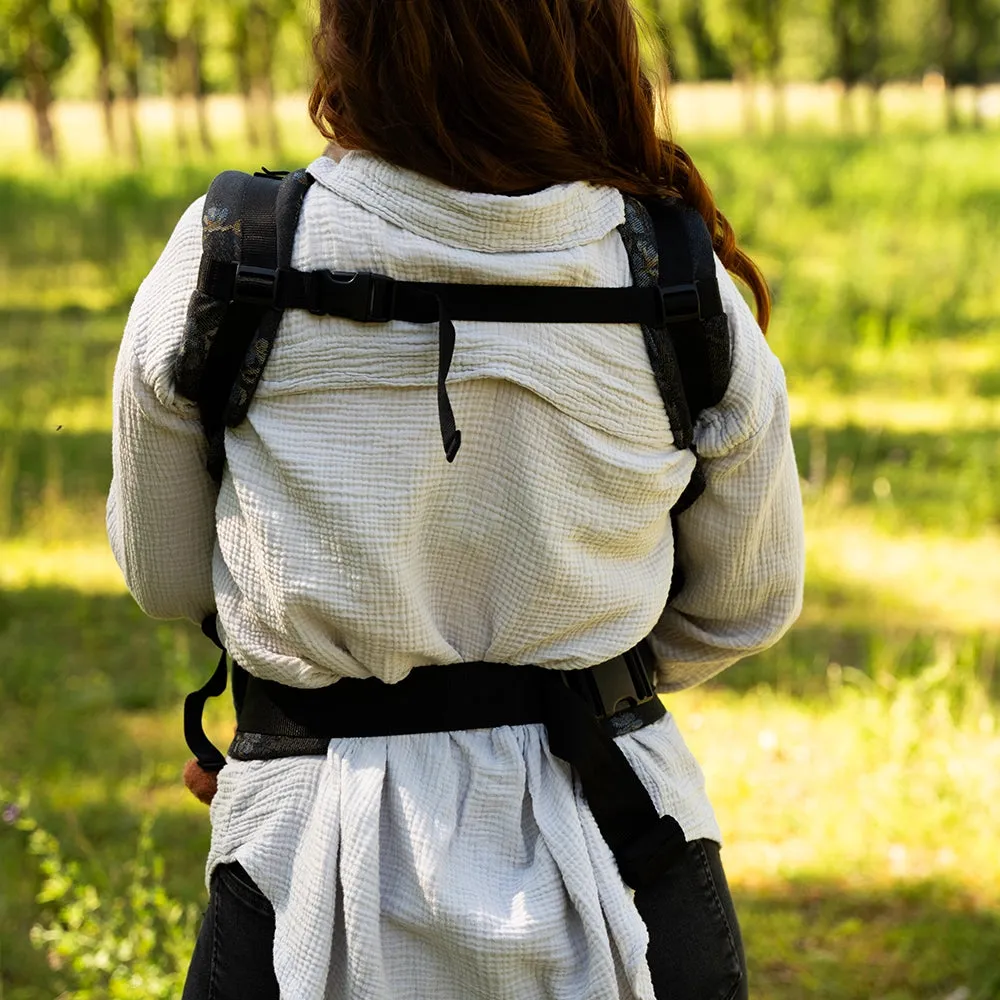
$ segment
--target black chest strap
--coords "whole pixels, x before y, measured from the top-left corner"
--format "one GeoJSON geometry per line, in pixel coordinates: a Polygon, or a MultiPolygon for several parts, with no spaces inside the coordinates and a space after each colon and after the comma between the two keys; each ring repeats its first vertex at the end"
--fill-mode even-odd
{"type": "Polygon", "coordinates": [[[316,315],[334,316],[366,323],[381,323],[394,320],[438,324],[439,356],[437,380],[437,396],[442,439],[448,461],[453,461],[462,442],[445,385],[455,349],[455,320],[534,323],[538,322],[640,324],[661,327],[699,319],[698,291],[693,282],[663,287],[620,287],[604,288],[522,285],[459,284],[403,281],[370,272],[300,271],[287,267],[264,267],[204,257],[199,275],[198,290],[215,300],[266,310],[305,309],[316,315]]]}

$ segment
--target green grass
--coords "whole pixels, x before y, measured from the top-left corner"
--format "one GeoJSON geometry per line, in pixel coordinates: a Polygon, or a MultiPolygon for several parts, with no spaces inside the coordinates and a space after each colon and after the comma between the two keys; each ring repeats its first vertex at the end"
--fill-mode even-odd
{"type": "MultiPolygon", "coordinates": [[[[727,841],[724,856],[744,923],[755,996],[764,1000],[927,1000],[1000,998],[1000,718],[1000,498],[1000,288],[994,278],[1000,253],[1000,135],[894,135],[873,141],[811,136],[688,141],[733,223],[774,280],[777,304],[771,342],[786,363],[809,530],[809,579],[803,619],[781,645],[728,671],[718,682],[669,700],[702,763],[727,841]]],[[[181,787],[180,700],[211,669],[212,650],[193,625],[147,621],[126,595],[103,538],[103,504],[110,476],[109,392],[114,357],[130,298],[182,211],[221,167],[259,165],[235,144],[214,163],[178,164],[162,144],[158,166],[140,177],[92,159],[72,163],[57,177],[42,173],[30,159],[7,158],[0,174],[0,584],[0,789],[30,792],[32,813],[106,901],[124,894],[144,820],[164,861],[163,892],[186,903],[201,903],[208,814],[181,787]]],[[[31,946],[28,929],[54,907],[35,899],[44,883],[24,831],[0,822],[0,998],[42,1000],[79,982],[66,959],[31,946]]],[[[304,134],[289,137],[287,166],[306,162],[318,147],[304,134]]],[[[224,704],[212,708],[212,729],[221,744],[232,723],[224,704]]]]}

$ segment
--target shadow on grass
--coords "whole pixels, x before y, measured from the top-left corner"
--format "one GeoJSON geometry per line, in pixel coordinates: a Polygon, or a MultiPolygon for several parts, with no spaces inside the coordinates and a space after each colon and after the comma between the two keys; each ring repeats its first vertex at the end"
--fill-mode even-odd
{"type": "Polygon", "coordinates": [[[898,679],[915,677],[932,667],[950,663],[949,682],[956,692],[982,684],[994,702],[1000,702],[1000,638],[993,632],[947,633],[939,629],[891,628],[838,623],[828,625],[804,624],[795,626],[777,646],[742,661],[713,680],[710,685],[743,692],[762,685],[793,697],[823,697],[829,692],[831,664],[834,671],[849,668],[876,683],[887,677],[898,679]]]}
{"type": "Polygon", "coordinates": [[[95,723],[111,711],[157,708],[177,703],[206,670],[211,671],[212,647],[195,626],[185,622],[158,622],[147,618],[128,595],[88,595],[69,588],[42,587],[0,592],[0,695],[6,704],[61,713],[75,713],[95,723]]]}
{"type": "Polygon", "coordinates": [[[92,520],[98,533],[112,477],[111,433],[99,431],[73,433],[69,429],[58,431],[54,428],[49,431],[28,430],[11,437],[7,445],[12,454],[13,487],[6,498],[8,530],[14,537],[28,529],[34,517],[75,517],[76,523],[71,526],[79,530],[78,518],[81,514],[92,520]]]}
{"type": "Polygon", "coordinates": [[[852,425],[834,429],[806,425],[794,427],[792,434],[800,475],[821,489],[834,478],[846,488],[845,500],[853,505],[875,507],[880,521],[890,528],[924,528],[939,532],[969,533],[1000,525],[1000,495],[994,485],[1000,477],[1000,438],[995,429],[963,430],[958,433],[906,432],[852,425]]]}
{"type": "MultiPolygon", "coordinates": [[[[142,173],[87,176],[75,172],[60,178],[46,172],[44,177],[0,175],[0,201],[6,208],[0,219],[0,236],[5,246],[17,248],[8,265],[15,282],[24,269],[30,274],[51,273],[51,284],[83,282],[64,269],[90,264],[102,285],[116,291],[119,304],[126,305],[146,272],[151,267],[184,210],[208,188],[215,171],[205,166],[142,173]]],[[[44,299],[47,288],[39,288],[37,299],[44,299]]]]}
{"type": "Polygon", "coordinates": [[[959,887],[936,881],[898,883],[870,890],[852,890],[824,880],[799,879],[767,890],[733,890],[747,948],[752,998],[763,1000],[945,1000],[948,996],[968,1000],[996,1000],[1000,995],[1000,914],[983,908],[959,887]]]}
{"type": "MultiPolygon", "coordinates": [[[[3,707],[0,735],[0,785],[29,791],[33,816],[60,840],[67,857],[81,860],[85,879],[115,895],[126,863],[134,857],[142,816],[155,811],[154,841],[165,859],[167,890],[178,899],[202,900],[203,868],[209,834],[208,811],[182,793],[181,768],[188,755],[181,728],[181,699],[212,672],[212,646],[189,623],[153,622],[126,596],[88,596],[69,589],[39,588],[0,593],[0,703],[3,707]]],[[[8,1000],[36,1000],[53,997],[52,972],[27,939],[40,910],[34,899],[41,882],[22,833],[0,823],[0,973],[8,1000]]]]}
{"type": "MultiPolygon", "coordinates": [[[[32,794],[37,818],[59,835],[67,834],[70,853],[88,854],[88,843],[121,843],[126,853],[132,850],[140,816],[151,808],[150,796],[181,787],[180,770],[188,754],[182,734],[181,703],[184,695],[207,679],[214,665],[214,649],[195,626],[185,622],[153,622],[126,596],[87,596],[71,590],[39,588],[0,593],[0,701],[5,706],[0,734],[0,784],[23,787],[32,794]]],[[[200,806],[166,822],[208,827],[200,806]]],[[[231,711],[231,705],[222,704],[219,712],[231,711]]]]}

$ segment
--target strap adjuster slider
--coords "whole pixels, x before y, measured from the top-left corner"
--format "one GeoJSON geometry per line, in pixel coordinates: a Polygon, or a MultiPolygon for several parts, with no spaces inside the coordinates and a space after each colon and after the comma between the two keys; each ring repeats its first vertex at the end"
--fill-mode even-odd
{"type": "Polygon", "coordinates": [[[279,297],[281,271],[277,269],[254,266],[241,263],[237,266],[233,285],[232,300],[236,302],[244,302],[259,305],[276,305],[279,297]]]}
{"type": "Polygon", "coordinates": [[[669,286],[660,288],[660,299],[663,312],[662,319],[662,325],[698,321],[702,318],[700,298],[696,283],[669,286]]]}

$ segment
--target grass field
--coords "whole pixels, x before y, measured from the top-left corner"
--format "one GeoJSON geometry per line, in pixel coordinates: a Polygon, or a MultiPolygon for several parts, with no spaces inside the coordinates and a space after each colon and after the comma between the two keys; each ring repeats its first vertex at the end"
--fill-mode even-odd
{"type": "MultiPolygon", "coordinates": [[[[735,667],[715,683],[668,699],[704,767],[726,840],[725,859],[744,924],[755,998],[762,1000],[998,1000],[1000,996],[1000,350],[1000,133],[941,134],[898,130],[876,140],[815,134],[746,138],[681,133],[733,222],[773,282],[777,302],[771,342],[786,364],[809,533],[807,601],[802,619],[779,647],[735,667]]],[[[0,109],[0,726],[0,798],[21,802],[0,821],[0,999],[173,996],[192,905],[202,904],[208,814],[181,787],[180,699],[211,667],[211,649],[192,625],[146,621],[125,592],[103,536],[103,501],[110,475],[109,386],[116,348],[130,298],[182,210],[221,168],[258,166],[233,132],[210,162],[179,163],[170,151],[169,120],[151,108],[147,153],[156,167],[139,176],[97,158],[87,136],[60,175],[47,177],[20,144],[20,111],[0,109]],[[26,821],[27,815],[60,839],[61,852],[26,821]],[[149,935],[129,938],[130,921],[149,935]]],[[[287,137],[287,164],[308,161],[318,148],[296,124],[287,137]]],[[[220,742],[232,723],[219,705],[211,721],[220,742]]]]}

